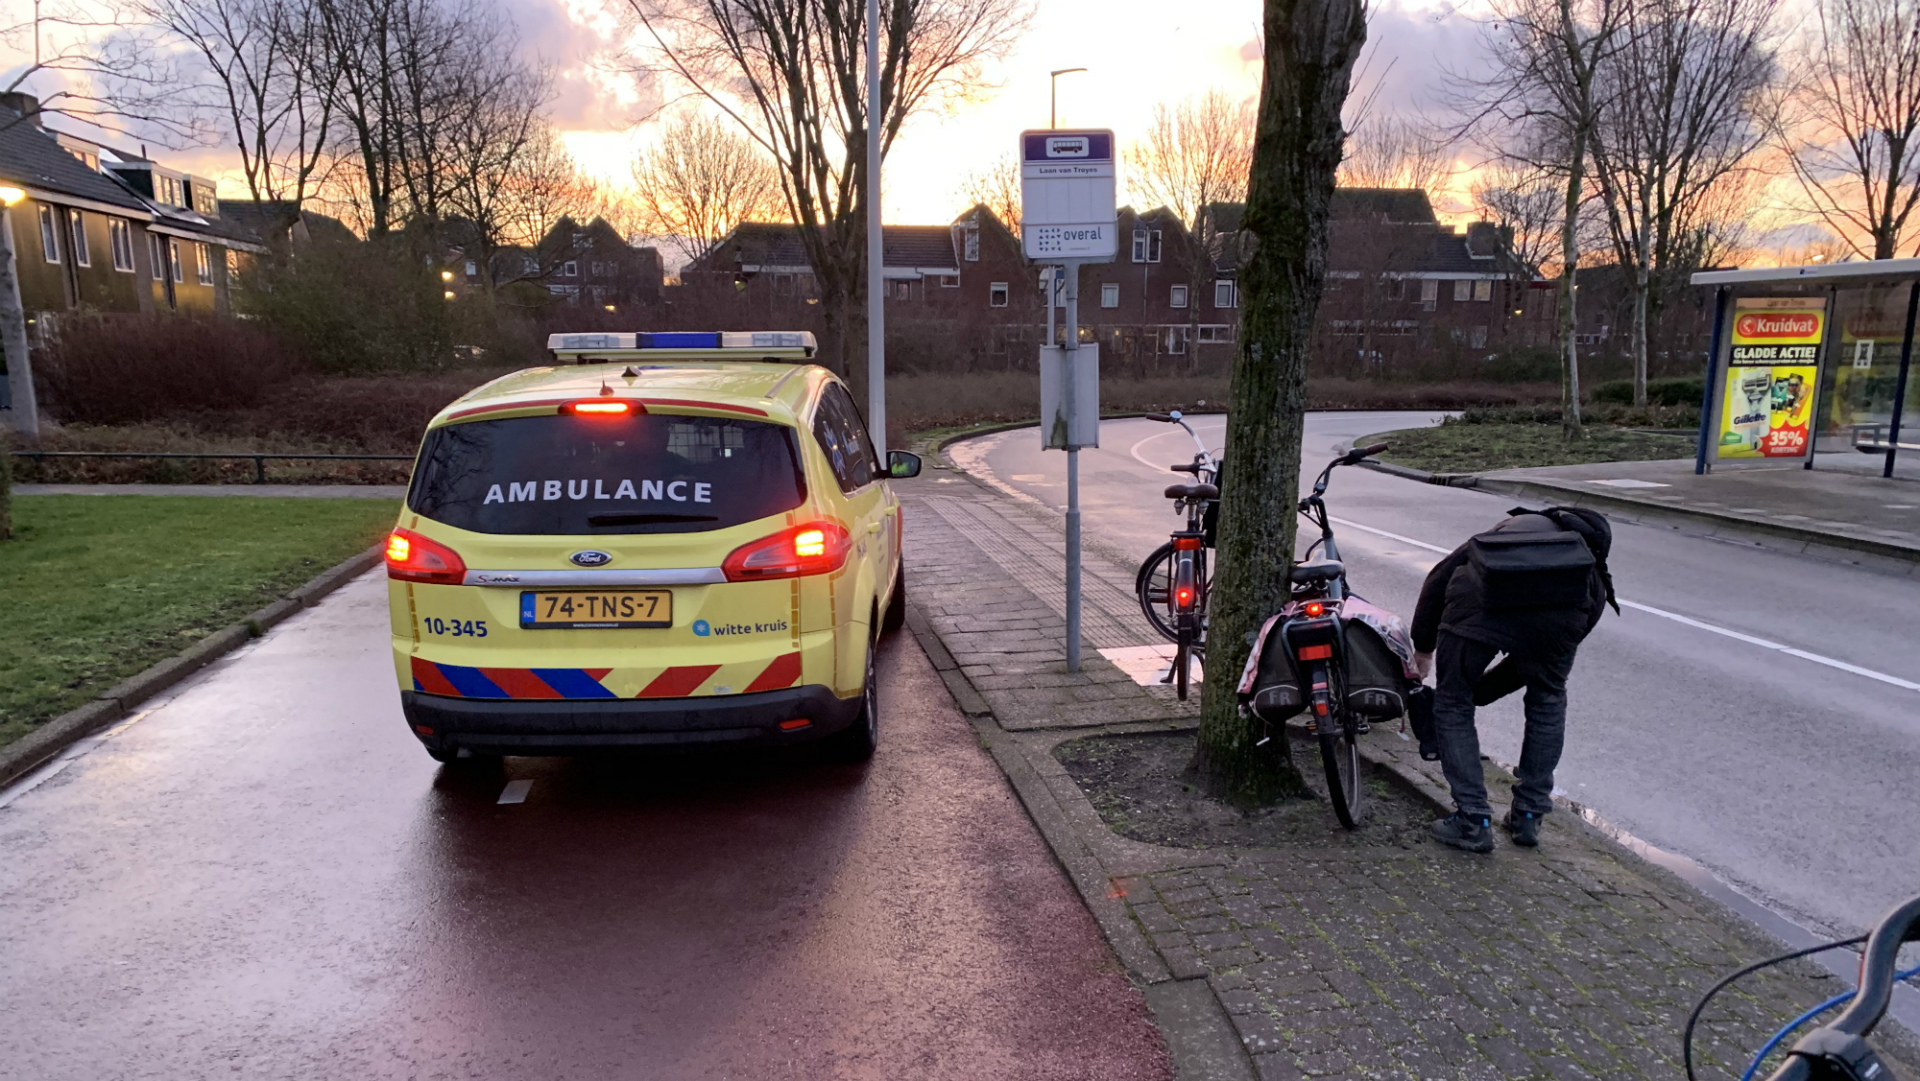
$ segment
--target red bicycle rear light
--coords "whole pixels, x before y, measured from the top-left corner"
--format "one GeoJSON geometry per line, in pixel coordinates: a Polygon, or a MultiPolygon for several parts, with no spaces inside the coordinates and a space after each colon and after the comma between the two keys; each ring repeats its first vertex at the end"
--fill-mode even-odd
{"type": "Polygon", "coordinates": [[[740,547],[730,554],[721,565],[728,581],[744,581],[829,573],[845,565],[853,541],[845,528],[834,522],[816,522],[800,525],[740,547]]]}
{"type": "Polygon", "coordinates": [[[1176,604],[1183,608],[1191,606],[1194,600],[1194,590],[1188,587],[1181,587],[1176,590],[1175,596],[1176,604]]]}
{"type": "Polygon", "coordinates": [[[1302,647],[1298,652],[1298,659],[1303,660],[1329,659],[1333,653],[1331,645],[1319,645],[1302,647]]]}
{"type": "Polygon", "coordinates": [[[1323,604],[1319,602],[1309,602],[1304,609],[1305,615],[1310,618],[1319,618],[1325,614],[1325,608],[1323,604]]]}
{"type": "Polygon", "coordinates": [[[406,529],[396,529],[389,535],[384,555],[389,577],[398,580],[432,584],[459,584],[463,581],[467,568],[459,555],[447,546],[406,529]]]}
{"type": "Polygon", "coordinates": [[[1174,542],[1174,549],[1179,550],[1193,551],[1202,548],[1202,538],[1196,537],[1175,537],[1174,542]]]}
{"type": "Polygon", "coordinates": [[[578,401],[564,404],[561,408],[561,413],[569,415],[614,416],[624,416],[635,412],[635,406],[632,402],[600,399],[578,401]]]}

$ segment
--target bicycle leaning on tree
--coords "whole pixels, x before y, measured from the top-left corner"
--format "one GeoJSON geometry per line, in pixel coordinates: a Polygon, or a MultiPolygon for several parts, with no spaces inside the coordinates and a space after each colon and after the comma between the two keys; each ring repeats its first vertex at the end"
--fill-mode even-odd
{"type": "Polygon", "coordinates": [[[1174,502],[1176,512],[1185,514],[1185,527],[1174,531],[1169,541],[1155,550],[1142,564],[1136,577],[1136,593],[1146,618],[1156,631],[1175,643],[1174,657],[1163,683],[1173,683],[1180,700],[1188,697],[1192,661],[1204,661],[1207,621],[1207,597],[1210,586],[1208,551],[1211,545],[1208,515],[1219,499],[1217,483],[1220,464],[1178,411],[1147,414],[1146,419],[1179,425],[1193,440],[1197,450],[1191,462],[1169,466],[1172,471],[1193,474],[1194,482],[1169,485],[1163,494],[1174,502]]]}

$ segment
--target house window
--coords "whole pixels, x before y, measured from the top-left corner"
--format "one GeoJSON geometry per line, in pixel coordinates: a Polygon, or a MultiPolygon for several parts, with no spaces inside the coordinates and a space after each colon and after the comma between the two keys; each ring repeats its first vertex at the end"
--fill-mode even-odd
{"type": "Polygon", "coordinates": [[[46,262],[57,264],[60,260],[58,238],[59,231],[54,209],[51,205],[41,204],[39,208],[40,230],[43,254],[46,262]]]}
{"type": "Polygon", "coordinates": [[[146,234],[149,242],[150,272],[156,281],[161,279],[165,272],[166,260],[162,239],[156,234],[150,232],[146,234]]]}
{"type": "Polygon", "coordinates": [[[195,250],[197,281],[203,285],[213,285],[213,262],[209,245],[203,243],[195,242],[195,250]]]}
{"type": "Polygon", "coordinates": [[[1120,297],[1120,288],[1118,284],[1109,283],[1101,285],[1101,307],[1110,309],[1119,307],[1120,297]]]}
{"type": "Polygon", "coordinates": [[[225,260],[228,274],[230,279],[238,274],[240,267],[239,254],[235,249],[229,248],[225,250],[225,260]]]}
{"type": "Polygon", "coordinates": [[[776,297],[790,297],[794,295],[795,283],[795,275],[791,273],[775,273],[773,277],[773,292],[776,297]]]}
{"type": "Polygon", "coordinates": [[[964,261],[978,261],[980,257],[980,233],[977,221],[969,223],[965,231],[964,248],[964,261]]]}
{"type": "Polygon", "coordinates": [[[1147,263],[1160,263],[1162,256],[1162,231],[1158,229],[1150,230],[1147,263]]]}
{"type": "Polygon", "coordinates": [[[574,261],[568,261],[564,263],[561,273],[565,277],[574,277],[578,276],[578,264],[574,261]]]}
{"type": "Polygon", "coordinates": [[[110,244],[113,266],[116,271],[129,272],[134,271],[134,253],[130,223],[124,219],[109,217],[108,224],[110,244]]]}
{"type": "Polygon", "coordinates": [[[1229,325],[1202,325],[1198,327],[1199,333],[1198,341],[1203,344],[1208,343],[1229,343],[1233,341],[1233,327],[1229,325]]]}
{"type": "Polygon", "coordinates": [[[1471,328],[1469,346],[1476,349],[1485,348],[1488,338],[1488,325],[1476,325],[1471,328]]]}
{"type": "Polygon", "coordinates": [[[1473,283],[1473,301],[1478,302],[1490,302],[1492,298],[1492,280],[1478,280],[1473,283]]]}
{"type": "Polygon", "coordinates": [[[1381,284],[1381,291],[1384,299],[1397,301],[1406,299],[1407,291],[1407,279],[1400,277],[1389,277],[1384,279],[1381,284]]]}
{"type": "Polygon", "coordinates": [[[1365,322],[1361,320],[1331,320],[1331,335],[1343,337],[1364,335],[1365,330],[1365,322]]]}
{"type": "Polygon", "coordinates": [[[1164,340],[1166,352],[1172,355],[1184,355],[1187,351],[1187,344],[1188,328],[1184,326],[1169,326],[1164,328],[1164,340]]]}
{"type": "Polygon", "coordinates": [[[1147,228],[1136,228],[1132,235],[1132,261],[1136,263],[1143,263],[1147,261],[1149,239],[1147,228]]]}
{"type": "Polygon", "coordinates": [[[1170,306],[1177,309],[1185,309],[1188,305],[1189,299],[1189,287],[1185,285],[1172,285],[1170,291],[1170,306]]]}
{"type": "Polygon", "coordinates": [[[893,279],[886,282],[885,294],[887,299],[905,301],[912,298],[911,280],[905,279],[893,279]]]}
{"type": "Polygon", "coordinates": [[[184,282],[183,264],[177,239],[167,239],[168,261],[172,281],[179,283],[184,282]]]}
{"type": "Polygon", "coordinates": [[[1423,279],[1421,283],[1420,302],[1422,310],[1430,312],[1435,311],[1436,307],[1439,288],[1439,281],[1432,279],[1423,279]]]}
{"type": "Polygon", "coordinates": [[[477,262],[472,260],[465,261],[465,273],[467,277],[473,278],[478,276],[478,271],[477,262]]]}
{"type": "Polygon", "coordinates": [[[939,276],[940,288],[958,288],[960,285],[960,276],[957,274],[943,274],[939,276]]]}
{"type": "Polygon", "coordinates": [[[605,264],[601,261],[593,261],[591,264],[591,274],[595,277],[600,277],[604,275],[605,271],[605,264]]]}
{"type": "Polygon", "coordinates": [[[75,265],[79,267],[90,267],[90,252],[84,228],[83,211],[71,210],[69,221],[72,241],[71,248],[75,265]]]}
{"type": "Polygon", "coordinates": [[[1006,282],[995,282],[990,284],[989,299],[989,307],[1004,308],[1008,306],[1009,288],[1006,282]]]}
{"type": "Polygon", "coordinates": [[[1236,307],[1235,282],[1230,279],[1215,280],[1214,287],[1215,291],[1214,304],[1215,309],[1230,309],[1236,307]]]}
{"type": "Polygon", "coordinates": [[[1453,281],[1453,294],[1452,299],[1456,302],[1467,302],[1471,296],[1473,283],[1469,280],[1461,279],[1453,281]]]}

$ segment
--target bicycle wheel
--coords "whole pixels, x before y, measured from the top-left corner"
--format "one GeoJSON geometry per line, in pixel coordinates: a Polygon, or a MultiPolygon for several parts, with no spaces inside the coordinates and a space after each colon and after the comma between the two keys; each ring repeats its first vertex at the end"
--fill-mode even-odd
{"type": "Polygon", "coordinates": [[[1361,813],[1362,789],[1357,742],[1351,724],[1343,723],[1331,734],[1323,728],[1318,734],[1319,745],[1328,784],[1329,796],[1340,824],[1349,830],[1357,828],[1361,813]]]}
{"type": "Polygon", "coordinates": [[[1183,625],[1177,633],[1176,648],[1172,663],[1178,700],[1187,700],[1189,687],[1191,652],[1191,631],[1183,625]]]}
{"type": "Polygon", "coordinates": [[[1170,640],[1178,640],[1178,633],[1173,623],[1171,607],[1173,566],[1172,557],[1175,550],[1169,541],[1156,549],[1142,564],[1136,578],[1136,594],[1143,612],[1149,623],[1158,633],[1170,640]]]}

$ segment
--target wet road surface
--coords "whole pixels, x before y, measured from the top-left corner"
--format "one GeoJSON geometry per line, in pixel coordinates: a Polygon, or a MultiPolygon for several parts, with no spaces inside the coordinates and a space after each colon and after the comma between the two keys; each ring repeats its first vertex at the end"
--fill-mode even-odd
{"type": "Polygon", "coordinates": [[[0,791],[0,1077],[28,1079],[333,1078],[1164,1079],[1170,1071],[1143,1001],[910,636],[897,634],[882,650],[882,748],[868,768],[828,765],[809,755],[607,759],[509,759],[504,774],[457,774],[434,765],[403,728],[386,653],[384,583],[375,572],[227,659],[57,773],[0,791]],[[497,803],[510,781],[531,781],[523,803],[497,803]]]}
{"type": "MultiPolygon", "coordinates": [[[[1611,567],[1621,599],[1648,606],[1605,615],[1573,669],[1566,751],[1556,779],[1569,795],[1639,837],[1697,860],[1749,895],[1811,927],[1854,931],[1870,926],[1890,906],[1920,891],[1920,801],[1912,781],[1920,770],[1920,699],[1909,689],[1731,637],[1724,631],[1759,637],[1910,682],[1920,682],[1920,652],[1914,649],[1920,581],[1646,525],[1616,522],[1611,567]]],[[[1368,599],[1410,618],[1424,576],[1443,551],[1488,528],[1516,503],[1514,497],[1424,484],[1362,469],[1340,469],[1326,496],[1354,588],[1368,599]]],[[[1167,424],[1130,418],[1101,423],[1101,447],[1080,454],[1085,538],[1131,565],[1163,543],[1178,520],[1160,491],[1181,478],[1164,467],[1193,456],[1192,440],[1167,424]]],[[[953,454],[1009,490],[1058,508],[1065,505],[1065,454],[1043,451],[1032,428],[956,443],[953,454]]],[[[1436,423],[1438,413],[1309,413],[1304,440],[1303,485],[1332,457],[1335,447],[1382,431],[1436,423]]],[[[1480,713],[1483,750],[1507,763],[1518,760],[1522,721],[1517,694],[1480,713]]],[[[1224,416],[1191,417],[1193,426],[1216,452],[1226,439],[1224,416]]]]}

